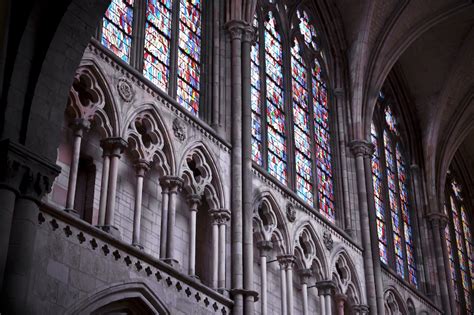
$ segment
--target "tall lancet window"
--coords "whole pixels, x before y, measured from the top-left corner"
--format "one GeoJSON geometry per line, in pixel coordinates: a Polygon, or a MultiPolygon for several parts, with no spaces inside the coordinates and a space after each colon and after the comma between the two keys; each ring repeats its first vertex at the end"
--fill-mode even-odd
{"type": "Polygon", "coordinates": [[[254,25],[258,32],[257,40],[251,51],[252,152],[253,160],[281,183],[296,192],[301,201],[316,209],[331,222],[335,222],[335,213],[333,183],[333,173],[331,157],[330,124],[327,85],[321,65],[324,61],[318,44],[320,39],[308,11],[302,8],[291,8],[272,1],[258,7],[254,25]]]}
{"type": "Polygon", "coordinates": [[[149,80],[159,88],[176,99],[178,103],[195,115],[199,115],[199,105],[201,98],[201,76],[202,6],[200,0],[145,0],[134,3],[133,0],[113,0],[105,15],[100,37],[103,45],[111,50],[124,61],[137,68],[149,80]]]}
{"type": "Polygon", "coordinates": [[[404,153],[397,119],[390,106],[389,102],[381,92],[374,114],[374,118],[371,128],[371,140],[375,150],[371,159],[372,171],[372,181],[374,193],[374,202],[379,249],[379,256],[382,263],[394,269],[397,274],[414,286],[418,286],[417,268],[415,258],[415,240],[413,228],[413,211],[410,200],[410,186],[407,171],[407,160],[404,153]]]}
{"type": "Polygon", "coordinates": [[[474,280],[474,247],[472,235],[472,217],[470,217],[467,208],[468,203],[464,199],[464,192],[462,187],[452,172],[449,172],[447,178],[445,211],[449,218],[449,223],[446,227],[446,232],[445,234],[450,264],[452,287],[454,288],[456,301],[460,311],[464,309],[471,313],[473,312],[474,280]]]}

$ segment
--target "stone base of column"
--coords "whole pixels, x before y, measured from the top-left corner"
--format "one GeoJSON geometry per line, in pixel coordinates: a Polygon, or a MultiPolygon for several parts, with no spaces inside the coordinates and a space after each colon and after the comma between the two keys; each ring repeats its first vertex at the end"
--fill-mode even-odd
{"type": "Polygon", "coordinates": [[[162,261],[168,264],[174,268],[178,270],[182,269],[181,268],[178,260],[170,258],[166,258],[162,259],[162,261]]]}
{"type": "Polygon", "coordinates": [[[132,246],[140,250],[144,250],[144,247],[140,244],[136,243],[132,243],[132,246]]]}
{"type": "Polygon", "coordinates": [[[76,217],[80,218],[80,215],[79,214],[75,209],[65,208],[64,211],[71,215],[75,216],[76,217]]]}
{"type": "Polygon", "coordinates": [[[112,236],[120,239],[121,237],[119,229],[117,227],[110,225],[106,225],[102,226],[97,226],[105,232],[111,234],[112,236]]]}

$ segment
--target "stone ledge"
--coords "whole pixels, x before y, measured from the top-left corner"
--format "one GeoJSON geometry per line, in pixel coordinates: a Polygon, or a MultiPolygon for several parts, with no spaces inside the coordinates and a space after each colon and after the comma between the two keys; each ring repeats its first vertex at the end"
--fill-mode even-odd
{"type": "Polygon", "coordinates": [[[230,314],[233,305],[233,301],[199,282],[195,279],[187,275],[180,273],[169,265],[146,253],[120,240],[114,238],[110,235],[82,220],[65,212],[60,209],[45,203],[40,204],[40,212],[38,216],[38,225],[46,225],[54,232],[63,234],[65,238],[69,238],[80,244],[87,243],[92,249],[105,256],[109,255],[113,257],[116,263],[124,263],[129,267],[139,272],[144,272],[143,277],[149,277],[154,276],[158,282],[162,281],[170,288],[173,286],[178,292],[184,293],[187,298],[193,298],[193,303],[200,303],[216,312],[220,309],[222,314],[230,314]]]}

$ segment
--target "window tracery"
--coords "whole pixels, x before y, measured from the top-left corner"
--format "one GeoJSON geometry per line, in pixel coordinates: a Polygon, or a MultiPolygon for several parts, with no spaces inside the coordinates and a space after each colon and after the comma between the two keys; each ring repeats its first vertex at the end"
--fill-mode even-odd
{"type": "Polygon", "coordinates": [[[335,222],[335,213],[331,154],[329,112],[327,85],[321,67],[322,53],[319,48],[316,29],[305,8],[298,7],[293,17],[287,20],[281,16],[291,16],[289,7],[269,2],[265,8],[258,11],[254,21],[254,26],[258,31],[257,43],[252,47],[251,56],[252,154],[254,162],[264,168],[280,182],[292,189],[306,203],[319,209],[320,213],[330,221],[335,222]]]}
{"type": "Polygon", "coordinates": [[[409,198],[409,186],[406,162],[400,136],[398,121],[390,106],[390,101],[381,93],[379,97],[378,104],[371,127],[371,141],[374,146],[374,151],[371,161],[375,211],[380,261],[384,264],[393,268],[399,276],[407,280],[413,286],[418,287],[417,269],[415,258],[415,246],[411,208],[409,198]]]}

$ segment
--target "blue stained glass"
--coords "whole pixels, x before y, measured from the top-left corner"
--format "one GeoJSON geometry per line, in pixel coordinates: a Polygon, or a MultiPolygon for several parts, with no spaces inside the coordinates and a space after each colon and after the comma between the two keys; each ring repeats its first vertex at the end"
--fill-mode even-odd
{"type": "Polygon", "coordinates": [[[327,130],[329,127],[329,115],[327,109],[322,106],[318,103],[316,103],[315,107],[314,105],[315,115],[315,119],[317,124],[321,126],[325,129],[327,130]]]}
{"type": "Polygon", "coordinates": [[[294,131],[295,133],[295,144],[296,148],[308,157],[308,158],[311,157],[310,139],[308,135],[303,132],[296,126],[295,127],[294,131]]]}
{"type": "Polygon", "coordinates": [[[397,123],[396,119],[392,112],[390,107],[386,105],[385,110],[385,120],[390,130],[391,131],[396,134],[398,134],[397,127],[396,128],[397,123]]]}
{"type": "Polygon", "coordinates": [[[147,20],[155,26],[157,30],[160,30],[165,36],[170,37],[171,35],[171,1],[148,0],[147,3],[146,16],[147,20]]]}
{"type": "Polygon", "coordinates": [[[297,174],[296,181],[296,189],[298,196],[299,196],[306,202],[311,205],[312,205],[313,201],[313,198],[312,185],[302,177],[298,175],[297,174]]]}
{"type": "Polygon", "coordinates": [[[380,259],[384,264],[388,264],[387,249],[387,248],[383,243],[379,242],[379,255],[380,259]]]}
{"type": "Polygon", "coordinates": [[[113,0],[107,10],[103,19],[102,30],[101,43],[115,54],[121,59],[126,62],[129,62],[132,30],[133,12],[133,1],[113,0]]]}
{"type": "Polygon", "coordinates": [[[274,153],[283,161],[286,161],[286,149],[285,138],[281,135],[276,132],[271,128],[268,128],[268,149],[274,153]]]}
{"type": "Polygon", "coordinates": [[[271,126],[280,133],[284,135],[285,129],[285,116],[283,112],[272,104],[271,102],[267,102],[267,121],[269,124],[271,126]]]}
{"type": "Polygon", "coordinates": [[[330,150],[329,135],[329,134],[325,129],[321,128],[316,128],[315,133],[316,142],[322,147],[324,148],[324,150],[328,151],[330,150]]]}
{"type": "Polygon", "coordinates": [[[267,80],[266,85],[267,89],[266,93],[267,95],[267,99],[280,108],[283,108],[283,90],[272,81],[271,80],[267,80]]]}
{"type": "Polygon", "coordinates": [[[297,150],[295,156],[296,164],[296,168],[298,175],[305,179],[306,181],[310,181],[312,180],[312,176],[311,161],[306,157],[298,151],[297,150]]]}
{"type": "Polygon", "coordinates": [[[293,107],[293,112],[295,124],[307,134],[310,132],[308,122],[309,116],[308,118],[308,113],[303,110],[303,109],[296,105],[294,106],[293,107]]]}
{"type": "Polygon", "coordinates": [[[312,39],[317,36],[316,32],[313,25],[310,24],[309,17],[306,11],[299,11],[298,9],[297,13],[297,17],[298,17],[300,21],[299,26],[300,31],[303,36],[305,41],[307,44],[311,44],[312,47],[317,50],[318,48],[315,41],[312,39]]]}

